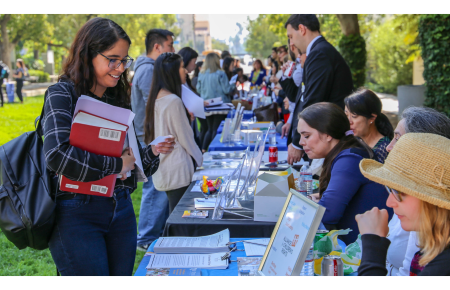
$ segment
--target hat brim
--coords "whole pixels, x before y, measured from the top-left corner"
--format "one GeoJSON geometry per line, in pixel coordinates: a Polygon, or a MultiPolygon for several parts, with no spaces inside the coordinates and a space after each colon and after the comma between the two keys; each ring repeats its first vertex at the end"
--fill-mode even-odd
{"type": "Polygon", "coordinates": [[[414,178],[410,178],[397,172],[389,170],[385,165],[371,159],[363,159],[360,163],[360,170],[364,177],[368,178],[370,180],[387,186],[404,193],[415,197],[421,200],[440,207],[450,210],[450,204],[448,200],[441,198],[443,189],[425,185],[416,181],[414,178]]]}

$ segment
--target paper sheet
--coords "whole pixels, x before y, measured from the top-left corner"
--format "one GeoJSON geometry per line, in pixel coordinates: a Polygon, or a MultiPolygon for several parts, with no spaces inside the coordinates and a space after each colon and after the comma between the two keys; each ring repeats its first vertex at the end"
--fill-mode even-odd
{"type": "Polygon", "coordinates": [[[157,268],[201,268],[205,269],[212,268],[217,268],[226,269],[228,265],[228,259],[223,260],[222,262],[221,257],[226,253],[216,253],[212,254],[151,254],[149,263],[146,268],[148,269],[157,268]]]}
{"type": "Polygon", "coordinates": [[[202,192],[200,185],[194,185],[192,189],[191,188],[191,192],[202,192]]]}
{"type": "Polygon", "coordinates": [[[194,116],[204,119],[207,117],[205,117],[204,106],[204,100],[193,92],[186,86],[182,84],[182,100],[185,106],[188,110],[194,114],[194,116]]]}
{"type": "Polygon", "coordinates": [[[155,246],[156,247],[166,247],[164,248],[173,247],[177,247],[175,248],[182,247],[225,247],[227,242],[229,242],[230,238],[230,233],[228,229],[225,229],[215,234],[207,236],[197,237],[163,237],[159,238],[155,246]]]}
{"type": "MultiPolygon", "coordinates": [[[[201,198],[195,198],[194,201],[196,210],[197,209],[214,209],[215,207],[216,202],[216,198],[207,198],[209,199],[201,198]]],[[[231,208],[224,208],[227,209],[238,209],[242,208],[238,200],[237,203],[235,207],[231,208]]]]}
{"type": "Polygon", "coordinates": [[[165,139],[169,138],[173,138],[173,136],[171,135],[167,135],[169,136],[160,136],[158,137],[149,144],[150,145],[156,145],[165,141],[165,139]]]}
{"type": "MultiPolygon", "coordinates": [[[[246,254],[246,256],[263,256],[266,250],[267,246],[262,246],[254,244],[247,243],[246,244],[244,240],[244,246],[246,254]]],[[[266,238],[262,239],[257,239],[247,240],[251,242],[258,243],[268,245],[270,238],[266,238]]]]}

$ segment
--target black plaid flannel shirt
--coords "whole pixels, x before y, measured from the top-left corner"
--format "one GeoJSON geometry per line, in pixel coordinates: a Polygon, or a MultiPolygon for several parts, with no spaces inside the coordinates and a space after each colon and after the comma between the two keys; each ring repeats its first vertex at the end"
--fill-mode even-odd
{"type": "MultiPolygon", "coordinates": [[[[73,116],[76,104],[77,96],[72,82],[62,80],[48,88],[45,94],[44,115],[42,122],[42,126],[44,134],[44,152],[47,164],[47,168],[55,174],[54,178],[56,179],[58,175],[63,175],[69,179],[84,182],[99,180],[111,174],[119,174],[122,168],[123,163],[121,157],[111,157],[94,154],[70,145],[69,140],[73,116]]],[[[147,177],[154,174],[157,170],[160,162],[159,156],[155,156],[152,151],[150,146],[142,149],[138,141],[139,150],[145,174],[147,177]]],[[[134,169],[129,177],[123,181],[117,178],[115,188],[128,188],[134,191],[137,186],[137,180],[136,169],[134,169]]],[[[109,98],[105,95],[101,98],[95,99],[112,104],[114,103],[114,99],[109,98]]],[[[57,195],[65,194],[59,190],[59,186],[57,195]]],[[[91,94],[90,97],[96,97],[91,94]]]]}

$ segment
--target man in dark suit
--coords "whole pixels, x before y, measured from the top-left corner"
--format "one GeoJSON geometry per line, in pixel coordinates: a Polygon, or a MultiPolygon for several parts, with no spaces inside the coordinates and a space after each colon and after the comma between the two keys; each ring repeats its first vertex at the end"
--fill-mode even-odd
{"type": "Polygon", "coordinates": [[[349,67],[343,58],[336,49],[321,36],[320,31],[320,25],[317,17],[313,14],[298,14],[291,15],[285,25],[290,42],[294,44],[301,52],[306,54],[306,59],[303,70],[303,75],[304,91],[301,90],[302,86],[297,87],[292,79],[284,79],[279,82],[286,94],[296,94],[296,104],[293,121],[289,131],[288,145],[288,163],[292,164],[301,160],[304,152],[299,144],[300,140],[300,135],[297,131],[298,119],[298,114],[305,108],[313,104],[320,102],[329,102],[334,103],[344,109],[344,98],[352,93],[353,88],[352,75],[349,67]]]}

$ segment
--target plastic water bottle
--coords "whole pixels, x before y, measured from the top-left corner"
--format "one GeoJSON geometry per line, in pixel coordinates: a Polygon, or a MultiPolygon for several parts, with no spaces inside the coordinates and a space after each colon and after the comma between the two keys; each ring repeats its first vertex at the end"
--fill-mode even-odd
{"type": "Polygon", "coordinates": [[[273,122],[271,122],[269,126],[268,131],[269,145],[273,145],[275,146],[277,145],[276,136],[276,130],[275,126],[273,122]]]}
{"type": "Polygon", "coordinates": [[[301,178],[300,185],[300,193],[306,196],[307,196],[313,193],[312,178],[312,172],[308,164],[304,164],[301,169],[300,174],[300,180],[301,178]]]}
{"type": "Polygon", "coordinates": [[[309,250],[303,266],[301,271],[300,276],[314,276],[314,242],[309,250]]]}

